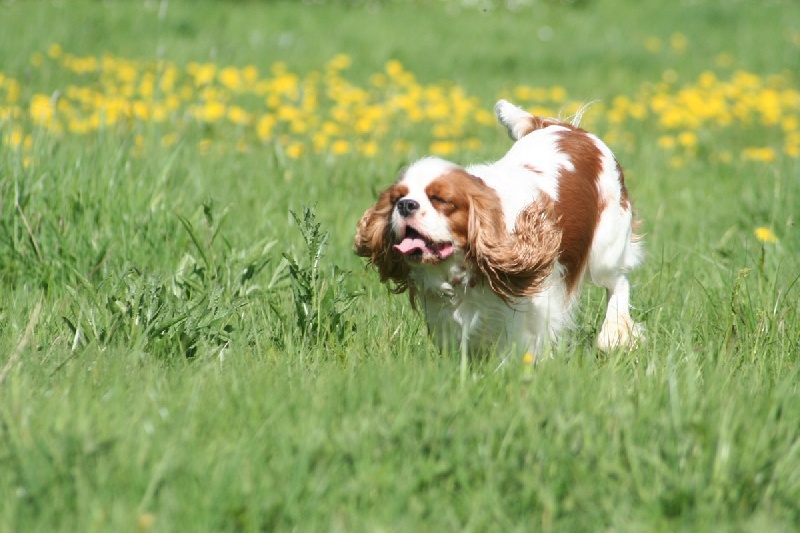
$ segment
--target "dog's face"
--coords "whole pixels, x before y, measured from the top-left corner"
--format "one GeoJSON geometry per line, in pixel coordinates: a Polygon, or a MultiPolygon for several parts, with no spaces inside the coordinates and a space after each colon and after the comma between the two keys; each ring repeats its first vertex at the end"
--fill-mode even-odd
{"type": "Polygon", "coordinates": [[[395,183],[382,193],[375,205],[366,211],[359,222],[355,242],[355,251],[377,267],[383,281],[394,280],[400,292],[407,287],[410,269],[458,258],[463,260],[467,269],[486,278],[494,290],[505,297],[537,290],[532,285],[552,268],[551,264],[557,250],[558,236],[548,222],[549,204],[533,203],[531,209],[536,216],[522,216],[517,222],[517,230],[524,229],[526,234],[552,238],[534,239],[540,245],[536,250],[520,248],[524,245],[529,247],[531,242],[522,243],[507,232],[500,199],[493,189],[458,165],[436,158],[425,158],[409,166],[395,183]]]}
{"type": "MultiPolygon", "coordinates": [[[[476,209],[491,209],[490,205],[497,205],[499,215],[499,199],[480,179],[470,175],[461,167],[439,159],[429,158],[419,161],[405,170],[398,181],[389,190],[389,199],[392,205],[390,221],[391,232],[394,238],[392,246],[408,263],[437,264],[452,257],[458,251],[469,250],[469,223],[476,209]]],[[[497,222],[503,223],[500,215],[497,222]]]]}

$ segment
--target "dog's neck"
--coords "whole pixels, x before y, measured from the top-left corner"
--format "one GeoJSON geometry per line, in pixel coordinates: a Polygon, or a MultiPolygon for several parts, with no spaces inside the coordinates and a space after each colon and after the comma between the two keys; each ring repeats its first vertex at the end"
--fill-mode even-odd
{"type": "Polygon", "coordinates": [[[410,276],[412,284],[419,293],[423,293],[452,300],[457,299],[459,295],[476,286],[478,278],[464,263],[463,254],[457,252],[454,256],[436,265],[426,264],[415,264],[411,266],[411,272],[410,276]]]}

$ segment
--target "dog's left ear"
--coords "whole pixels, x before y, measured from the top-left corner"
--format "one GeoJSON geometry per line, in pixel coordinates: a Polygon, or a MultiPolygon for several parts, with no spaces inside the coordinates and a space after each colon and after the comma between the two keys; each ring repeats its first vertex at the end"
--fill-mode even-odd
{"type": "Polygon", "coordinates": [[[492,290],[504,299],[532,296],[540,292],[547,277],[552,273],[561,242],[561,233],[555,224],[553,211],[554,207],[553,201],[546,194],[542,195],[520,213],[516,220],[514,232],[509,235],[502,219],[478,202],[471,205],[469,231],[469,252],[468,257],[478,270],[487,280],[492,290]]]}
{"type": "Polygon", "coordinates": [[[378,201],[363,214],[357,225],[357,230],[354,241],[354,252],[359,256],[368,258],[369,262],[377,268],[381,282],[386,283],[392,281],[395,285],[389,287],[392,292],[401,293],[408,289],[408,278],[410,271],[408,266],[400,253],[393,249],[393,239],[390,222],[393,206],[390,188],[379,195],[378,201]]]}

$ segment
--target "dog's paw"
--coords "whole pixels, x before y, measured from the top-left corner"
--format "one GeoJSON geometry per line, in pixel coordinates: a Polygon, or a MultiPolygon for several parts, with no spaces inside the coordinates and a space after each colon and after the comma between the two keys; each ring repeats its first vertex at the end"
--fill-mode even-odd
{"type": "Polygon", "coordinates": [[[600,350],[606,352],[616,349],[623,348],[634,348],[640,341],[644,340],[645,334],[644,326],[633,322],[630,318],[621,317],[615,320],[606,320],[603,325],[597,340],[597,345],[600,350]]]}

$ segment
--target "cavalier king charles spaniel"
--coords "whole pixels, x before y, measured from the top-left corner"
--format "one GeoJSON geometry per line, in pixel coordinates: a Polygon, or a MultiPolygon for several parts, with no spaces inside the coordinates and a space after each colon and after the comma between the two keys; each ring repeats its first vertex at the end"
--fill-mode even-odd
{"type": "Polygon", "coordinates": [[[607,310],[596,344],[603,351],[634,345],[642,330],[630,317],[628,273],[642,261],[642,245],[634,230],[632,207],[624,182],[623,173],[611,150],[597,137],[572,124],[533,115],[501,99],[494,108],[497,116],[515,142],[505,156],[493,163],[463,167],[440,158],[427,157],[412,163],[361,217],[355,238],[355,252],[377,268],[381,281],[389,283],[394,293],[408,291],[413,306],[422,305],[430,333],[442,350],[461,347],[463,355],[505,350],[506,355],[528,353],[538,358],[550,356],[549,346],[568,325],[584,278],[607,290],[607,310]]]}

